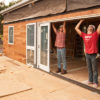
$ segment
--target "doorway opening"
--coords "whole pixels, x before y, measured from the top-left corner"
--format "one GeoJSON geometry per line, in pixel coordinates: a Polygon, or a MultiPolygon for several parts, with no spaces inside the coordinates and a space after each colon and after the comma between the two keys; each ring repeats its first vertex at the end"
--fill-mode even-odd
{"type": "MultiPolygon", "coordinates": [[[[68,74],[63,75],[68,78],[70,78],[76,80],[80,82],[85,82],[83,81],[88,80],[88,70],[86,64],[86,60],[84,50],[84,44],[82,38],[78,35],[77,34],[75,30],[75,27],[78,22],[77,20],[75,21],[66,21],[66,32],[67,30],[66,35],[66,52],[67,66],[67,70],[68,74]]],[[[57,53],[55,45],[56,35],[53,30],[52,26],[51,24],[50,37],[50,71],[54,73],[56,73],[57,67],[58,67],[57,60],[57,53]]],[[[96,29],[99,24],[100,19],[88,19],[81,25],[80,29],[84,32],[86,33],[87,32],[87,28],[89,24],[92,24],[96,26],[96,29]]],[[[63,22],[57,22],[55,23],[54,23],[56,28],[58,29],[61,24],[62,26],[63,22]]],[[[98,43],[99,52],[100,54],[100,38],[99,40],[99,45],[98,43]]],[[[99,66],[100,66],[100,62],[99,64],[100,59],[98,59],[99,66]]],[[[100,74],[100,67],[99,69],[98,68],[100,74]]],[[[63,68],[63,65],[62,66],[63,68]]]]}
{"type": "MultiPolygon", "coordinates": [[[[81,66],[78,64],[78,60],[82,61],[81,65],[86,65],[85,64],[85,60],[84,57],[85,59],[84,51],[83,47],[84,48],[82,37],[81,39],[79,35],[77,35],[77,34],[75,30],[74,31],[75,26],[77,23],[73,21],[74,22],[66,22],[66,32],[67,30],[66,35],[66,56],[68,69],[71,69],[69,70],[76,68],[75,65],[79,65],[76,67],[81,66]]],[[[50,57],[51,61],[50,63],[51,71],[52,71],[54,72],[57,68],[57,54],[55,44],[56,36],[53,30],[53,28],[51,28],[51,43],[50,47],[51,47],[50,57]]],[[[55,22],[55,26],[57,29],[60,27],[58,26],[64,23],[62,22],[57,22],[56,24],[55,22]]]]}

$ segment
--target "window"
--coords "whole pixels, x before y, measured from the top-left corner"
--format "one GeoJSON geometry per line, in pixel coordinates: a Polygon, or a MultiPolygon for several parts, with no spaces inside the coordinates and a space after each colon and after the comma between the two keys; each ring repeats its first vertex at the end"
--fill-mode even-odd
{"type": "Polygon", "coordinates": [[[34,24],[32,25],[28,25],[27,28],[27,46],[34,46],[34,24]]]}
{"type": "Polygon", "coordinates": [[[13,35],[14,37],[14,27],[12,26],[10,26],[9,29],[8,42],[9,44],[13,44],[14,42],[13,35]]]}

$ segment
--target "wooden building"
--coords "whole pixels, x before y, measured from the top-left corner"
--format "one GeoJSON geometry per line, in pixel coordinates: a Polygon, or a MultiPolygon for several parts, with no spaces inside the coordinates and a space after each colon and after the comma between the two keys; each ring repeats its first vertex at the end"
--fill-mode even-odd
{"type": "MultiPolygon", "coordinates": [[[[77,23],[81,18],[85,18],[86,20],[81,27],[82,31],[86,31],[88,25],[92,23],[93,24],[97,27],[97,26],[100,22],[100,1],[98,0],[23,0],[23,1],[15,5],[0,12],[4,17],[4,24],[3,28],[4,32],[3,34],[4,38],[3,44],[3,48],[5,55],[11,58],[19,61],[26,64],[42,69],[48,72],[50,72],[50,67],[56,59],[56,55],[54,43],[55,41],[55,35],[52,28],[51,24],[54,22],[57,28],[64,21],[66,21],[67,25],[66,26],[67,32],[66,39],[67,57],[74,58],[83,57],[84,55],[84,47],[82,39],[77,35],[74,29],[74,28],[77,23]],[[53,54],[50,53],[50,49],[53,49],[55,53],[53,54]],[[55,58],[52,58],[53,55],[55,58]]],[[[99,51],[100,53],[100,49],[99,47],[99,51]]]]}

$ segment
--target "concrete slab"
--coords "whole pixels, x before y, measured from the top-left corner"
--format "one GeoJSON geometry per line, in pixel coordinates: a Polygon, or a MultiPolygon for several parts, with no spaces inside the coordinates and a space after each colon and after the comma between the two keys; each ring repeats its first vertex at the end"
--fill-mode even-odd
{"type": "MultiPolygon", "coordinates": [[[[32,68],[25,65],[21,63],[14,60],[13,59],[14,63],[8,62],[6,61],[8,60],[12,60],[6,57],[0,57],[0,65],[2,65],[7,66],[7,70],[6,72],[1,74],[0,76],[0,80],[5,79],[5,78],[9,80],[9,78],[11,78],[18,81],[22,83],[24,83],[33,88],[31,91],[22,92],[17,94],[11,95],[6,97],[0,98],[0,100],[98,100],[100,99],[100,95],[78,86],[65,81],[56,77],[52,76],[37,69],[32,68]],[[21,66],[17,66],[17,64],[20,65],[21,66]],[[16,64],[14,64],[15,62],[16,64]]],[[[75,72],[74,75],[77,79],[79,74],[75,76],[75,72]]],[[[68,73],[67,75],[69,75],[68,73]]]]}
{"type": "Polygon", "coordinates": [[[4,97],[7,96],[18,93],[32,89],[31,87],[23,83],[19,82],[16,80],[8,79],[10,80],[6,79],[1,80],[0,78],[0,97],[4,97]]]}
{"type": "Polygon", "coordinates": [[[0,73],[2,73],[6,71],[6,67],[4,66],[0,66],[0,73]]]}

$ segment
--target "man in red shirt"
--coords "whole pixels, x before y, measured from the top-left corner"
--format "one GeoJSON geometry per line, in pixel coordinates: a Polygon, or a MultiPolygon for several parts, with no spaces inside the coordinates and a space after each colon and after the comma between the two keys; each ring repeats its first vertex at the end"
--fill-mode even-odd
{"type": "Polygon", "coordinates": [[[77,32],[83,39],[85,46],[86,60],[88,68],[89,77],[88,84],[93,84],[94,87],[97,87],[98,85],[98,76],[97,63],[96,56],[98,52],[98,41],[100,33],[100,23],[96,31],[95,30],[95,26],[93,25],[89,25],[87,31],[87,33],[81,32],[80,27],[80,26],[84,20],[80,20],[80,22],[76,25],[75,29],[77,32]]]}
{"type": "Polygon", "coordinates": [[[57,54],[58,64],[58,68],[56,72],[59,73],[60,71],[62,74],[66,74],[66,50],[65,45],[66,31],[66,23],[65,21],[63,26],[62,24],[59,28],[59,30],[56,29],[53,23],[52,25],[53,29],[56,35],[56,38],[55,45],[57,48],[57,54]],[[61,59],[63,63],[63,70],[61,71],[61,59]]]}

